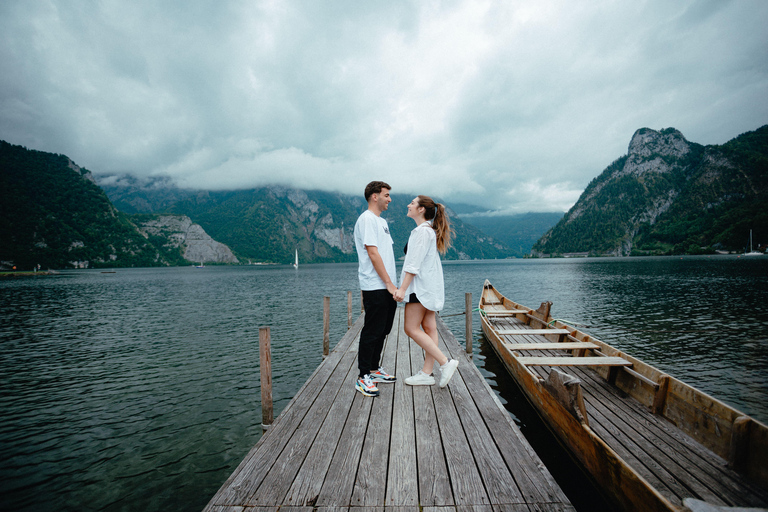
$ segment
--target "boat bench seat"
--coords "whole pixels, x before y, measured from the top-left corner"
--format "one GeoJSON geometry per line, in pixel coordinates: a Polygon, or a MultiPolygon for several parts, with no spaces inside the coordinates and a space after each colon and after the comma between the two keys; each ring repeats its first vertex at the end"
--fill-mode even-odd
{"type": "Polygon", "coordinates": [[[533,335],[558,335],[558,342],[563,342],[566,336],[571,333],[566,329],[557,329],[553,328],[551,329],[529,329],[519,330],[515,329],[509,330],[497,329],[497,335],[510,336],[533,335]]]}
{"type": "Polygon", "coordinates": [[[631,362],[619,357],[574,357],[564,356],[562,357],[517,357],[519,362],[527,366],[628,366],[632,366],[631,362]]]}
{"type": "Polygon", "coordinates": [[[496,331],[498,335],[558,335],[567,335],[571,333],[566,329],[556,329],[516,329],[506,330],[500,329],[496,331]]]}
{"type": "Polygon", "coordinates": [[[485,310],[486,316],[493,317],[513,316],[517,314],[526,314],[530,311],[523,309],[506,309],[504,310],[485,310]]]}
{"type": "Polygon", "coordinates": [[[554,343],[530,343],[512,344],[506,343],[507,347],[513,350],[571,350],[594,349],[598,349],[601,347],[591,342],[556,342],[554,343]]]}

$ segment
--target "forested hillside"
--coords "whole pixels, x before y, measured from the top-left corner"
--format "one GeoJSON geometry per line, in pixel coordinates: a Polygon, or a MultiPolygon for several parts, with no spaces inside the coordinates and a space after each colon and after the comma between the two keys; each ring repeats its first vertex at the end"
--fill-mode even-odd
{"type": "Polygon", "coordinates": [[[42,268],[125,266],[146,266],[162,264],[176,264],[181,259],[179,249],[158,247],[145,238],[127,216],[114,208],[104,192],[95,183],[90,172],[77,166],[66,156],[31,150],[0,141],[0,256],[0,267],[30,270],[39,264],[42,268]]]}
{"type": "MultiPolygon", "coordinates": [[[[198,191],[178,189],[166,181],[156,179],[141,181],[128,177],[106,177],[99,182],[117,208],[129,213],[150,212],[166,212],[188,216],[203,227],[215,239],[228,245],[242,261],[290,263],[297,248],[302,262],[334,262],[357,261],[352,231],[357,218],[367,206],[362,194],[352,195],[320,191],[309,191],[277,186],[235,191],[198,191]]],[[[461,219],[451,211],[449,206],[449,211],[456,234],[452,247],[446,254],[445,259],[466,259],[504,258],[516,255],[508,246],[461,219]]],[[[415,227],[412,220],[405,216],[407,204],[413,199],[410,195],[394,194],[389,210],[383,214],[392,227],[392,235],[396,248],[404,247],[411,230],[415,227]]]]}
{"type": "Polygon", "coordinates": [[[768,125],[755,131],[746,133],[723,145],[704,146],[687,141],[679,131],[671,128],[659,132],[645,128],[636,132],[629,146],[628,154],[616,160],[589,184],[577,202],[556,225],[535,244],[533,251],[538,255],[586,252],[595,255],[652,255],[708,253],[717,250],[743,251],[748,242],[749,230],[753,230],[756,243],[768,242],[768,212],[765,200],[768,195],[768,125]]]}
{"type": "MultiPolygon", "coordinates": [[[[298,249],[300,260],[304,262],[332,262],[357,261],[353,235],[354,225],[358,217],[367,207],[362,193],[358,196],[319,191],[307,191],[275,186],[248,190],[221,192],[198,192],[172,205],[168,210],[173,213],[187,215],[202,226],[215,239],[228,245],[242,262],[246,260],[285,263],[292,261],[294,250],[298,249]]],[[[445,259],[476,259],[509,257],[510,250],[504,245],[483,234],[475,227],[464,224],[455,214],[452,219],[456,234],[452,248],[446,254],[445,259]]],[[[393,194],[389,210],[382,215],[389,221],[398,257],[415,225],[406,215],[406,206],[412,199],[411,195],[393,194]]]]}
{"type": "Polygon", "coordinates": [[[524,214],[492,216],[472,215],[462,215],[462,221],[466,224],[470,224],[509,247],[515,257],[524,257],[528,255],[536,242],[563,217],[564,212],[529,212],[524,214]]]}

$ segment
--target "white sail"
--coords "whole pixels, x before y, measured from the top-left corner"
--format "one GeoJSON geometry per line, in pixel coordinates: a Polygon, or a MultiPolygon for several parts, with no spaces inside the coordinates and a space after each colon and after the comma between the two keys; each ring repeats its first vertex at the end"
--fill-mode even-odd
{"type": "Polygon", "coordinates": [[[293,267],[297,269],[298,267],[298,252],[296,248],[295,255],[295,261],[293,265],[293,267]]]}
{"type": "Polygon", "coordinates": [[[762,255],[764,254],[758,251],[754,251],[752,245],[752,230],[750,230],[750,250],[749,252],[745,252],[744,256],[755,256],[762,255]]]}

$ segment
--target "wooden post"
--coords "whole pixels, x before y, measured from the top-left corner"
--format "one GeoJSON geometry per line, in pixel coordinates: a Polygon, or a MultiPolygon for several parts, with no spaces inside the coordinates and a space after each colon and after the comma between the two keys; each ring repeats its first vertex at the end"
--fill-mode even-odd
{"type": "Polygon", "coordinates": [[[273,421],[272,383],[271,366],[271,344],[270,327],[259,327],[259,333],[260,355],[260,376],[261,392],[262,414],[262,429],[267,430],[273,421]]]}
{"type": "Polygon", "coordinates": [[[465,293],[465,339],[466,353],[472,357],[473,351],[472,345],[473,341],[473,329],[472,306],[472,293],[465,293]]]}
{"type": "Polygon", "coordinates": [[[330,311],[330,296],[324,296],[323,301],[323,358],[327,357],[329,354],[329,333],[330,311]]]}
{"type": "Polygon", "coordinates": [[[670,377],[665,374],[661,375],[658,381],[659,386],[655,394],[652,409],[653,414],[662,414],[663,416],[663,411],[667,396],[668,392],[669,384],[670,377]]]}
{"type": "Polygon", "coordinates": [[[752,422],[751,418],[747,416],[739,416],[734,421],[732,426],[730,450],[728,462],[728,466],[737,471],[744,471],[748,457],[750,426],[752,422]]]}
{"type": "Polygon", "coordinates": [[[347,291],[347,298],[348,320],[348,329],[350,329],[353,323],[352,316],[352,291],[347,291]]]}

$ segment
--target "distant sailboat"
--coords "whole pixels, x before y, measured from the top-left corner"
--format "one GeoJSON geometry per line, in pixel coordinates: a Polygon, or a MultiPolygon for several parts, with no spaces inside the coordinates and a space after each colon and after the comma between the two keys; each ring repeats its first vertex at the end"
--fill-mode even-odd
{"type": "Polygon", "coordinates": [[[764,254],[758,251],[754,251],[752,245],[752,230],[750,230],[750,250],[749,252],[745,252],[744,256],[755,256],[762,255],[764,254]]]}
{"type": "Polygon", "coordinates": [[[298,252],[296,248],[295,257],[295,261],[293,265],[293,266],[296,270],[298,267],[298,252]]]}
{"type": "Polygon", "coordinates": [[[204,263],[202,260],[199,266],[196,266],[196,268],[204,268],[204,263]]]}

